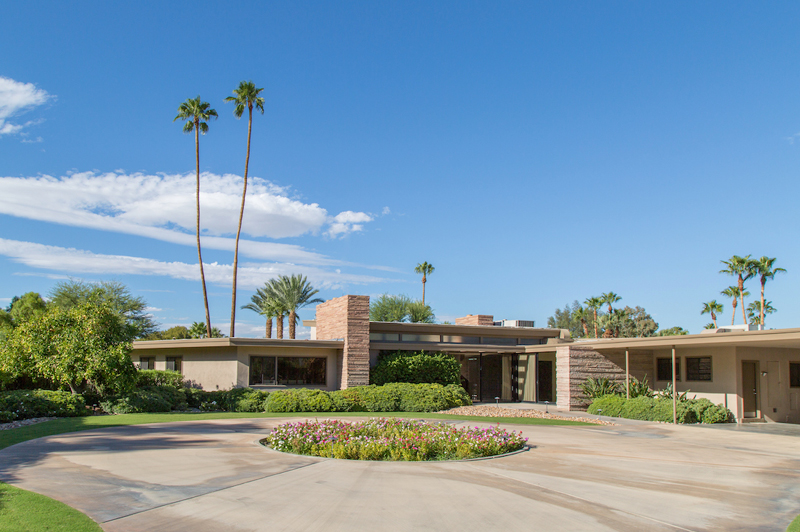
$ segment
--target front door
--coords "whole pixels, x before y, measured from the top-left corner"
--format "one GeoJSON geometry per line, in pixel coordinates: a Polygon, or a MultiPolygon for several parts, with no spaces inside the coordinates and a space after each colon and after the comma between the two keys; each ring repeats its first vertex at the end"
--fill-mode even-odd
{"type": "Polygon", "coordinates": [[[503,377],[502,366],[502,356],[498,355],[481,355],[481,401],[486,402],[494,402],[502,398],[502,381],[503,377]]]}
{"type": "Polygon", "coordinates": [[[539,401],[542,402],[546,401],[553,402],[552,369],[553,361],[538,360],[537,371],[538,379],[537,388],[539,392],[539,401]]]}
{"type": "Polygon", "coordinates": [[[743,402],[744,410],[743,414],[745,418],[754,418],[758,417],[758,390],[757,386],[758,362],[748,361],[742,361],[742,384],[743,402]]]}
{"type": "Polygon", "coordinates": [[[467,391],[473,401],[479,401],[481,392],[480,383],[480,355],[470,355],[466,357],[466,361],[462,365],[462,370],[461,379],[462,385],[467,391]]]}

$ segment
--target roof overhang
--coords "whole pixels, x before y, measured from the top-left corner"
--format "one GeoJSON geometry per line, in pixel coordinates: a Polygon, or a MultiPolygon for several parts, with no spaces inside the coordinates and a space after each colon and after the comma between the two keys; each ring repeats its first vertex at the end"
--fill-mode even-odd
{"type": "Polygon", "coordinates": [[[271,347],[317,349],[342,349],[344,345],[343,340],[301,340],[279,339],[231,338],[162,340],[152,341],[135,341],[132,349],[164,349],[187,348],[209,348],[232,347],[271,347]]]}
{"type": "Polygon", "coordinates": [[[557,338],[562,336],[562,329],[514,327],[466,325],[438,324],[393,322],[380,322],[370,321],[370,332],[377,333],[393,332],[415,334],[438,334],[472,336],[487,336],[517,338],[557,338]]]}
{"type": "Polygon", "coordinates": [[[504,346],[485,344],[459,344],[455,343],[415,342],[370,342],[370,350],[398,351],[417,351],[436,352],[459,353],[511,354],[518,354],[523,353],[526,346],[522,345],[512,346],[504,346]]]}

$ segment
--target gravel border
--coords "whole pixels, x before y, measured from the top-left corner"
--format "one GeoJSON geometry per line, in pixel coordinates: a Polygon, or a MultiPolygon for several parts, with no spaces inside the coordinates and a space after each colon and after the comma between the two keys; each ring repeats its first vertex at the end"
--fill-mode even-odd
{"type": "Polygon", "coordinates": [[[44,422],[54,420],[59,418],[56,417],[42,417],[38,418],[32,418],[4,423],[0,423],[0,430],[8,430],[44,422]]]}

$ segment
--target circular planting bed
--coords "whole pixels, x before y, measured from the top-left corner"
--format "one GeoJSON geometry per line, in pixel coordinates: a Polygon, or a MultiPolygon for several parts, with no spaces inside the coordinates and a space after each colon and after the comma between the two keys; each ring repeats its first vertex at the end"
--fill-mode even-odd
{"type": "Polygon", "coordinates": [[[359,460],[396,461],[460,460],[495,456],[517,451],[523,448],[527,440],[519,433],[510,432],[498,427],[482,428],[473,427],[457,428],[448,424],[396,418],[380,418],[359,422],[349,422],[338,420],[318,420],[284,424],[277,427],[261,442],[266,446],[279,451],[320,457],[359,460]]]}

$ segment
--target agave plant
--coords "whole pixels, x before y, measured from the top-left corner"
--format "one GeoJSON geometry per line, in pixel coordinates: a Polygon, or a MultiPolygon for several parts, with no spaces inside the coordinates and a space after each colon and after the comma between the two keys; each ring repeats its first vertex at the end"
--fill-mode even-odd
{"type": "Polygon", "coordinates": [[[628,390],[630,398],[634,398],[643,396],[646,397],[652,397],[654,392],[650,389],[647,377],[646,376],[640,381],[634,377],[631,377],[630,380],[628,390]]]}
{"type": "MultiPolygon", "coordinates": [[[[656,393],[657,396],[664,399],[673,399],[673,390],[672,383],[668,383],[665,388],[661,391],[656,393]]],[[[687,390],[677,396],[678,402],[684,402],[688,400],[687,394],[688,394],[690,390],[687,390]]]]}
{"type": "Polygon", "coordinates": [[[622,387],[619,383],[611,381],[608,378],[604,377],[599,379],[589,378],[580,385],[580,389],[587,398],[594,399],[609,395],[613,395],[620,394],[622,387]]]}

